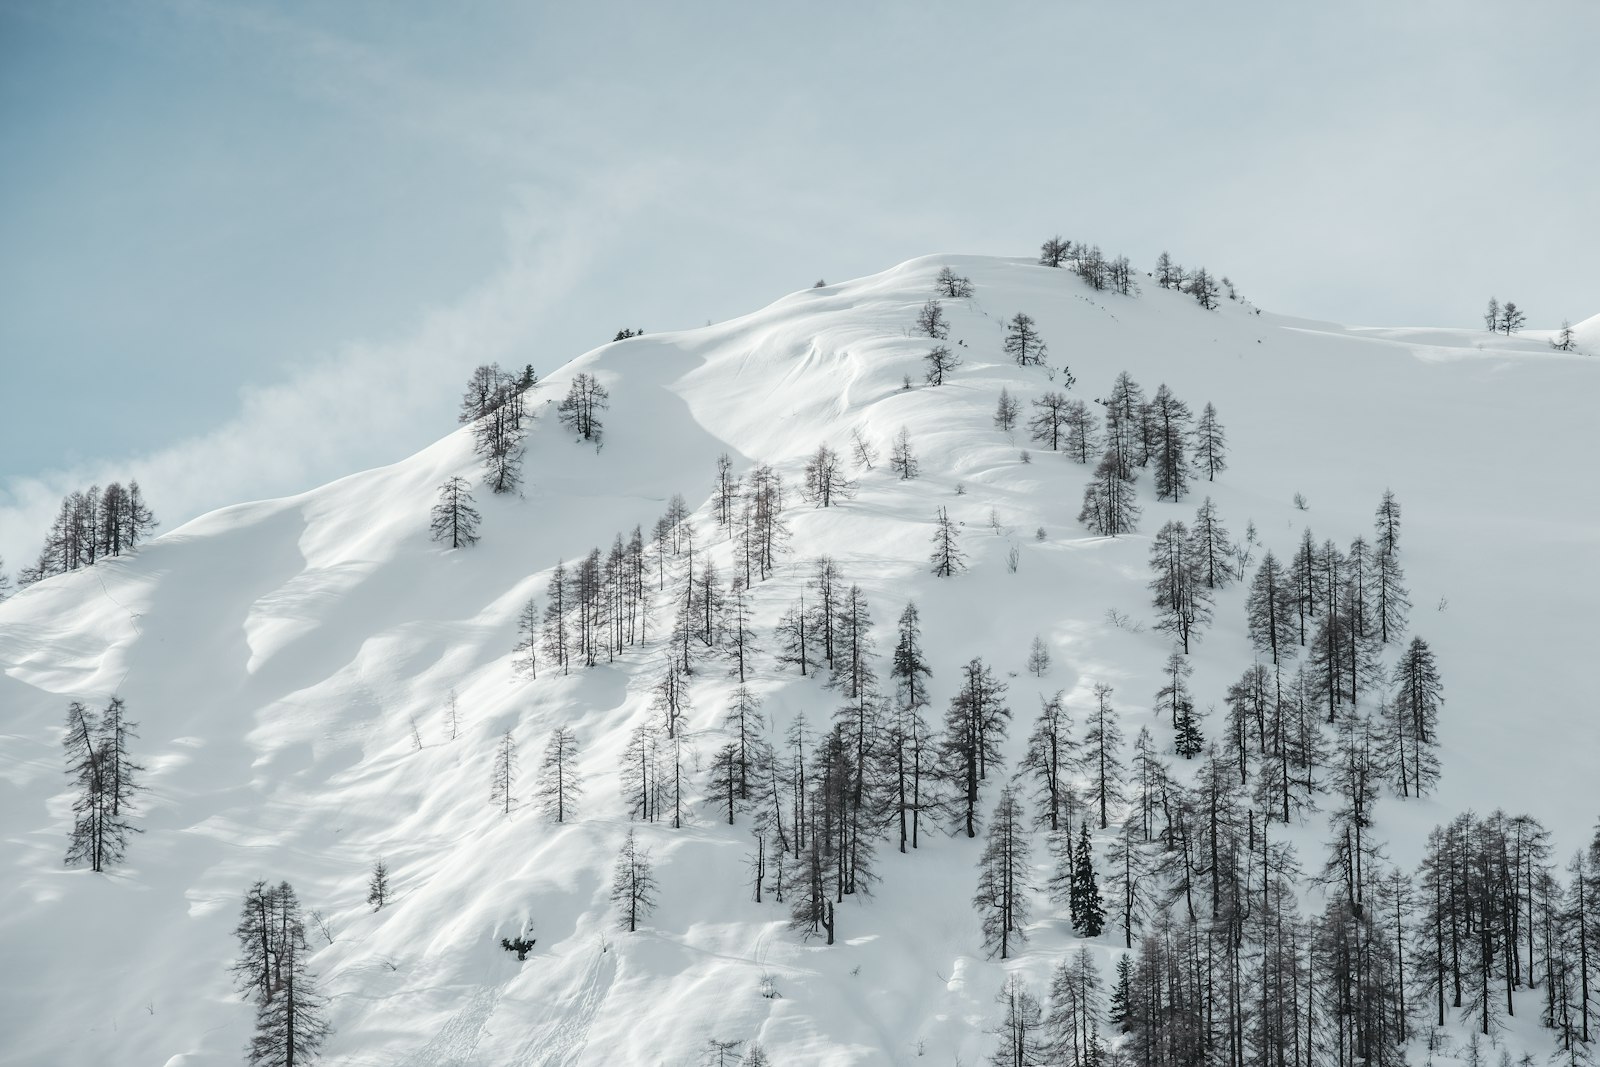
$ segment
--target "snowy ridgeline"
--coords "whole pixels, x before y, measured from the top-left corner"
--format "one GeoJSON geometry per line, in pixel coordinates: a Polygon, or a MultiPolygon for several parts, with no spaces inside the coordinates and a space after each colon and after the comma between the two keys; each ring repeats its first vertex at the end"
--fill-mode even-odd
{"type": "Polygon", "coordinates": [[[463,402],[463,429],[410,459],[289,499],[224,508],[127,553],[95,554],[0,604],[4,771],[0,1009],[7,1063],[206,1063],[306,1060],[337,1064],[666,1063],[1284,1063],[1582,1061],[1600,1035],[1595,760],[1600,726],[1581,711],[1588,593],[1600,586],[1595,495],[1585,489],[1593,321],[1574,328],[1579,354],[1553,350],[1555,334],[1351,329],[1257,313],[1223,280],[1186,283],[1046,246],[1057,266],[949,255],[798,293],[746,318],[688,333],[622,337],[541,380],[480,368],[463,402]]]}

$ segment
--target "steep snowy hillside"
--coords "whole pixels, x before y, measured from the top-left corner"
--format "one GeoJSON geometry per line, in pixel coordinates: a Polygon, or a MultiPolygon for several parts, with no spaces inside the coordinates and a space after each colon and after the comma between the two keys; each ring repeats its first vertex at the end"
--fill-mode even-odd
{"type": "MultiPolygon", "coordinates": [[[[721,452],[739,475],[771,463],[786,483],[790,546],[749,597],[761,645],[749,675],[779,742],[797,714],[824,729],[843,697],[774,660],[772,631],[826,553],[869,603],[881,675],[908,599],[921,610],[935,727],[975,656],[1010,686],[1009,771],[1022,753],[1040,698],[1060,690],[1079,724],[1105,683],[1129,740],[1146,725],[1180,776],[1191,773],[1154,703],[1172,640],[1156,630],[1147,585],[1152,534],[1210,496],[1236,539],[1252,521],[1265,549],[1287,563],[1307,527],[1340,545],[1370,534],[1385,489],[1401,503],[1411,629],[1434,649],[1445,686],[1439,788],[1422,800],[1381,796],[1375,825],[1392,861],[1414,869],[1430,828],[1466,810],[1529,812],[1549,826],[1558,863],[1591,839],[1600,723],[1588,707],[1600,558],[1600,502],[1592,483],[1600,360],[1472,331],[1350,328],[1275,316],[1226,300],[1213,312],[1144,278],[1140,297],[1092,292],[1070,273],[1015,260],[936,255],[862,280],[798,292],[737,321],[612,343],[569,362],[534,388],[522,495],[492,495],[466,429],[405,460],[288,499],[242,504],[197,519],[127,556],[40,583],[0,605],[0,1062],[20,1064],[237,1064],[255,1018],[230,978],[241,897],[256,879],[288,880],[324,922],[311,957],[334,1029],[321,1063],[359,1065],[700,1063],[709,1039],[758,1040],[775,1063],[978,1063],[995,1046],[996,993],[1013,970],[1043,995],[1057,959],[1087,942],[1108,981],[1122,949],[1113,931],[1083,943],[1042,890],[1050,862],[1038,835],[1033,918],[1021,953],[990,959],[972,902],[982,841],[929,832],[912,855],[881,844],[872,896],[839,904],[835,945],[790,931],[787,907],[750,899],[750,817],[730,828],[705,797],[734,680],[724,657],[704,660],[690,678],[693,821],[630,823],[616,771],[634,726],[659,721],[651,707],[685,559],[665,559],[642,645],[564,676],[545,663],[532,681],[513,666],[518,617],[531,597],[545,607],[551,571],[642,527],[646,540],[675,493],[690,503],[699,559],[731,574],[734,548],[709,503],[721,452]],[[1229,468],[1176,503],[1156,501],[1148,470],[1139,475],[1137,534],[1094,537],[1076,519],[1093,469],[992,424],[1002,387],[1023,404],[1064,383],[1003,354],[1005,323],[1020,311],[1035,318],[1053,368],[1071,367],[1074,397],[1103,399],[1124,370],[1152,394],[1162,382],[1197,411],[1213,402],[1230,438],[1229,468]],[[127,701],[146,787],[126,863],[101,876],[62,866],[73,801],[59,737],[69,701],[103,706],[113,693],[127,701]],[[530,801],[546,736],[562,724],[576,732],[588,788],[574,820],[555,826],[530,801]],[[660,900],[638,933],[619,932],[610,899],[613,859],[630,825],[653,853],[660,900]],[[922,384],[928,342],[913,326],[942,266],[972,278],[975,295],[942,301],[959,366],[939,388],[922,384]],[[451,552],[428,537],[438,485],[454,474],[471,479],[483,519],[480,543],[451,552]],[[592,373],[610,392],[603,449],[578,443],[554,412],[576,373],[592,373]],[[825,509],[798,493],[807,458],[825,441],[841,453],[860,491],[825,509]],[[508,729],[519,747],[518,810],[507,816],[489,801],[496,744],[508,729]],[[939,508],[959,523],[965,571],[937,578],[928,558],[939,508]],[[380,856],[393,874],[392,902],[376,914],[365,904],[368,873],[380,856]],[[888,470],[890,445],[904,427],[921,468],[909,482],[888,470]],[[849,462],[852,430],[882,450],[871,471],[849,462]],[[1042,679],[1024,666],[1036,634],[1053,657],[1042,679]],[[499,941],[525,933],[538,944],[522,964],[499,941]]],[[[1208,738],[1224,733],[1224,692],[1257,657],[1245,632],[1245,582],[1217,591],[1214,624],[1193,647],[1191,688],[1208,738]]],[[[1543,1053],[1553,1040],[1532,1023],[1541,993],[1522,992],[1507,1047],[1543,1053]]],[[[1308,870],[1323,864],[1324,816],[1293,832],[1308,870]]]]}

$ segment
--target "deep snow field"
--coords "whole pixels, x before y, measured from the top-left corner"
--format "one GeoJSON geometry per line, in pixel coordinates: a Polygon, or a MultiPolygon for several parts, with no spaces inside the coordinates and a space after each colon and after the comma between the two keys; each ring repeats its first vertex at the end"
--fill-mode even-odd
{"type": "MultiPolygon", "coordinates": [[[[169,531],[135,553],[32,586],[0,607],[0,1064],[204,1066],[239,1063],[254,1017],[229,976],[240,897],[255,879],[288,880],[333,933],[311,960],[335,1026],[324,1065],[698,1064],[708,1038],[760,1040],[776,1064],[977,1063],[988,1055],[1005,971],[1022,970],[1042,993],[1056,958],[1079,942],[1040,892],[1024,952],[1008,962],[986,958],[972,899],[981,842],[930,834],[914,855],[881,848],[874,896],[839,906],[837,945],[801,940],[778,904],[751,902],[744,872],[749,820],[730,828],[705,806],[687,828],[629,823],[618,795],[617,760],[633,725],[645,721],[672,608],[657,597],[649,644],[610,664],[530,681],[512,669],[517,615],[556,565],[655,521],[679,492],[726,577],[732,550],[708,510],[718,453],[777,466],[787,484],[793,540],[776,576],[753,590],[762,641],[753,680],[779,735],[798,711],[825,723],[840,697],[771,659],[771,629],[825,552],[867,593],[883,658],[908,597],[921,608],[937,724],[967,659],[980,655],[1010,684],[1010,758],[1020,757],[1040,695],[1062,690],[1075,713],[1107,682],[1129,738],[1145,723],[1170,752],[1171,730],[1151,710],[1170,642],[1149,624],[1149,536],[1211,495],[1236,539],[1253,520],[1265,547],[1287,561],[1305,525],[1342,545],[1366,535],[1385,488],[1400,501],[1412,626],[1437,653],[1446,690],[1440,789],[1422,801],[1382,796],[1377,829],[1394,860],[1414,868],[1430,828],[1465,809],[1527,811],[1551,828],[1558,862],[1589,841],[1600,806],[1600,721],[1592,699],[1600,576],[1600,497],[1595,481],[1600,359],[1550,350],[1547,332],[1352,328],[1277,316],[1225,299],[1214,313],[1142,276],[1140,297],[1091,292],[1073,274],[1018,260],[933,255],[857,281],[800,291],[737,321],[608,344],[554,369],[534,390],[522,497],[490,494],[464,428],[413,456],[291,498],[230,506],[169,531]],[[1151,394],[1164,381],[1197,412],[1212,401],[1230,438],[1229,469],[1178,504],[1159,502],[1142,474],[1138,534],[1092,537],[1076,520],[1090,469],[990,423],[1001,386],[1026,403],[1055,384],[1002,354],[1003,323],[1020,310],[1037,320],[1054,366],[1070,365],[1077,397],[1101,397],[1125,369],[1151,394]],[[113,692],[127,700],[147,790],[127,863],[102,876],[62,866],[72,802],[58,735],[70,700],[103,705],[113,692]],[[575,822],[554,826],[529,801],[544,738],[559,723],[580,735],[589,790],[575,822]],[[609,900],[612,859],[630,824],[655,853],[660,905],[640,933],[618,932],[609,900]],[[842,505],[814,510],[796,491],[805,459],[825,440],[846,456],[853,427],[885,454],[842,505]],[[939,389],[921,384],[927,341],[911,329],[941,265],[973,278],[975,297],[943,302],[963,366],[939,389]],[[455,473],[472,479],[483,520],[481,543],[451,552],[428,538],[437,485],[455,473]],[[603,450],[578,444],[553,411],[577,371],[594,372],[611,392],[603,450]],[[489,801],[495,740],[509,726],[520,745],[519,811],[506,818],[489,801]],[[927,564],[937,508],[961,522],[969,569],[943,580],[927,564]],[[901,482],[886,468],[890,438],[908,428],[922,476],[901,482]],[[376,914],[365,904],[366,878],[379,855],[393,871],[394,902],[376,914]],[[1023,667],[1034,635],[1048,641],[1054,666],[1039,680],[1023,667]],[[538,945],[524,964],[498,946],[526,930],[538,945]],[[464,724],[453,742],[444,723],[453,690],[464,724]],[[1145,623],[1142,633],[1107,625],[1108,608],[1145,623]]],[[[1218,592],[1215,623],[1194,649],[1192,687],[1209,735],[1221,729],[1223,691],[1252,660],[1239,582],[1218,592]]],[[[697,745],[706,769],[733,679],[712,665],[692,677],[697,745]]],[[[1507,1045],[1543,1054],[1551,1040],[1520,1010],[1507,1045]]],[[[1305,865],[1321,865],[1320,821],[1298,832],[1305,865]]],[[[1121,944],[1110,929],[1093,944],[1108,979],[1121,944]]],[[[1584,350],[1600,354],[1600,317],[1577,327],[1584,350]]],[[[553,354],[526,354],[544,372],[553,354]]]]}

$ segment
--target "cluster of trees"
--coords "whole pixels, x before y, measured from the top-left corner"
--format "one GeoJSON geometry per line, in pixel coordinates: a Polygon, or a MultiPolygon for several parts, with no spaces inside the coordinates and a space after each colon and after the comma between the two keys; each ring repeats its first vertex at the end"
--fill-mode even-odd
{"type": "Polygon", "coordinates": [[[501,370],[497,363],[479,365],[474,371],[461,402],[458,421],[472,426],[476,451],[485,464],[487,482],[496,493],[514,493],[520,485],[523,448],[526,392],[539,380],[529,364],[517,376],[501,370]]]}
{"type": "Polygon", "coordinates": [[[137,775],[144,768],[132,760],[127,743],[137,737],[137,723],[128,720],[124,702],[114,695],[99,716],[76,700],[69,705],[62,738],[67,772],[77,790],[72,806],[73,820],[65,862],[70,865],[87,863],[92,871],[100,872],[124,860],[130,834],[142,832],[130,822],[139,790],[137,775]]]}
{"type": "Polygon", "coordinates": [[[1111,290],[1123,295],[1137,295],[1138,289],[1135,275],[1127,256],[1106,257],[1098,246],[1090,246],[1065,239],[1057,235],[1048,239],[1041,245],[1039,264],[1055,268],[1070,267],[1077,276],[1096,291],[1111,290]]]}
{"type": "Polygon", "coordinates": [[[1214,310],[1220,306],[1219,297],[1225,292],[1229,300],[1238,300],[1238,295],[1235,285],[1225,276],[1216,279],[1203,267],[1187,270],[1175,262],[1167,252],[1163,251],[1158,258],[1154,274],[1155,280],[1161,288],[1174,290],[1193,296],[1200,305],[1207,310],[1214,310]]]}
{"type": "Polygon", "coordinates": [[[250,1067],[290,1067],[311,1062],[332,1030],[326,1019],[327,1001],[317,992],[315,975],[309,969],[310,950],[298,897],[287,880],[273,886],[258,880],[245,895],[235,933],[238,943],[238,957],[232,969],[241,993],[256,1004],[255,1031],[245,1051],[250,1067]]]}
{"type": "Polygon", "coordinates": [[[45,578],[95,564],[99,560],[133,550],[159,524],[143,498],[138,481],[130,481],[126,487],[119,483],[73,492],[64,498],[35,563],[22,569],[18,575],[18,584],[25,587],[45,578]]]}
{"type": "Polygon", "coordinates": [[[1151,467],[1156,498],[1179,502],[1190,489],[1191,479],[1202,475],[1209,481],[1226,468],[1226,435],[1213,405],[1208,402],[1197,421],[1188,405],[1162,383],[1153,398],[1146,399],[1142,389],[1127,372],[1121,372],[1106,399],[1103,434],[1086,408],[1076,409],[1069,403],[1035,402],[1041,408],[1035,432],[1056,433],[1071,457],[1085,464],[1096,450],[1100,456],[1094,476],[1086,488],[1079,520],[1099,535],[1111,536],[1134,531],[1140,512],[1133,490],[1139,468],[1151,467]]]}
{"type": "Polygon", "coordinates": [[[1526,318],[1525,313],[1512,301],[1507,301],[1502,305],[1496,297],[1491,297],[1484,313],[1485,328],[1491,333],[1498,332],[1508,335],[1518,330],[1525,324],[1526,318]]]}

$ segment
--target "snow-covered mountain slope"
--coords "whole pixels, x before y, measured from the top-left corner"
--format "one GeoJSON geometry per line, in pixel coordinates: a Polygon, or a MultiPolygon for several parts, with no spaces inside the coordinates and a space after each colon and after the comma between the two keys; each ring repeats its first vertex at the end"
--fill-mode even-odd
{"type": "MultiPolygon", "coordinates": [[[[682,492],[725,574],[731,549],[706,508],[718,454],[775,465],[792,488],[819,442],[846,450],[854,428],[883,448],[905,426],[921,464],[921,478],[899,482],[880,461],[843,505],[814,510],[791,491],[793,540],[776,576],[753,590],[759,628],[766,635],[826,552],[870,600],[882,653],[907,598],[919,603],[932,662],[935,719],[974,655],[1011,677],[1011,757],[1020,754],[1039,695],[1062,689],[1077,712],[1104,681],[1131,733],[1146,722],[1170,746],[1170,730],[1151,711],[1168,639],[1106,624],[1108,608],[1148,623],[1148,535],[1210,494],[1236,537],[1253,520],[1266,547],[1288,557],[1306,525],[1341,544],[1365,534],[1386,487],[1401,501],[1413,630],[1435,648],[1446,687],[1440,790],[1425,800],[1382,799],[1378,825],[1394,859],[1413,866],[1428,828],[1466,808],[1528,810],[1553,829],[1558,856],[1586,843],[1596,812],[1600,722],[1588,708],[1600,566],[1600,500],[1592,483],[1600,361],[1475,331],[1352,328],[1272,316],[1226,300],[1216,313],[1150,283],[1137,299],[1091,292],[1069,273],[1021,261],[936,255],[862,280],[799,292],[734,322],[609,344],[570,362],[536,386],[522,497],[476,492],[484,523],[479,545],[449,552],[428,538],[428,512],[447,476],[482,477],[464,429],[411,457],[292,498],[227,507],[164,535],[136,553],[30,587],[0,608],[0,1061],[19,1064],[221,1064],[238,1062],[253,1019],[229,977],[239,899],[254,879],[288,880],[328,924],[313,961],[336,1029],[322,1062],[357,1065],[694,1063],[710,1038],[759,1039],[778,1063],[974,1062],[988,1053],[995,995],[1009,968],[1042,982],[1073,934],[1041,895],[1025,953],[1005,963],[986,958],[971,900],[980,843],[935,835],[910,857],[883,850],[876,896],[839,907],[839,945],[801,941],[776,905],[750,901],[743,870],[750,832],[703,809],[690,827],[640,826],[658,862],[660,905],[641,933],[618,934],[609,902],[611,862],[627,826],[615,770],[630,727],[645,721],[671,611],[657,599],[649,644],[609,664],[530,682],[512,669],[517,614],[554,567],[657,517],[682,492]],[[1025,403],[1054,385],[1002,355],[1003,323],[1019,310],[1035,317],[1055,366],[1070,365],[1079,397],[1103,396],[1123,369],[1151,391],[1163,381],[1196,409],[1214,402],[1231,439],[1230,469],[1180,504],[1156,502],[1144,475],[1138,535],[1092,537],[1076,521],[1089,469],[991,425],[1001,386],[1025,403]],[[58,736],[69,700],[103,703],[114,692],[126,699],[148,788],[128,862],[103,877],[62,867],[71,803],[58,736]],[[590,789],[576,821],[555,827],[527,804],[543,739],[559,723],[578,732],[590,789]],[[962,365],[942,388],[921,385],[924,339],[911,326],[944,264],[975,281],[975,297],[944,302],[962,365]],[[612,393],[603,451],[576,444],[553,410],[579,371],[593,372],[612,393]],[[505,818],[488,803],[495,741],[509,727],[521,746],[523,810],[505,818]],[[961,522],[969,569],[945,580],[929,572],[928,542],[939,507],[961,522]],[[366,876],[379,855],[394,873],[394,903],[375,915],[364,903],[366,876]],[[1040,680],[1023,669],[1035,633],[1049,642],[1055,666],[1040,680]],[[525,964],[498,946],[528,928],[539,944],[525,964]],[[453,691],[465,724],[452,742],[444,721],[453,691]]],[[[1223,690],[1252,662],[1239,584],[1218,594],[1217,622],[1195,649],[1193,691],[1218,730],[1223,690]]],[[[797,712],[825,722],[839,696],[760,656],[752,679],[780,731],[797,712]]],[[[719,664],[694,675],[692,726],[708,758],[733,682],[719,664]]],[[[1095,942],[1108,975],[1115,942],[1095,942]]],[[[1314,826],[1303,849],[1321,863],[1314,826]]]]}

